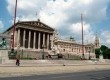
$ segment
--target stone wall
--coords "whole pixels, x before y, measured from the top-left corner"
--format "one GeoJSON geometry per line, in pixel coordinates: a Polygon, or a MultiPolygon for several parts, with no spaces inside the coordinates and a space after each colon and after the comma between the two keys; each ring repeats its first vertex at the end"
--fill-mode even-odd
{"type": "Polygon", "coordinates": [[[6,49],[0,49],[0,64],[2,64],[9,60],[8,55],[8,51],[10,50],[6,49]]]}
{"type": "MultiPolygon", "coordinates": [[[[41,51],[36,51],[32,50],[34,51],[30,50],[20,50],[16,52],[19,53],[21,58],[27,58],[38,59],[42,59],[43,52],[41,51]]],[[[48,55],[48,52],[44,52],[44,56],[46,60],[46,56],[48,55]]]]}

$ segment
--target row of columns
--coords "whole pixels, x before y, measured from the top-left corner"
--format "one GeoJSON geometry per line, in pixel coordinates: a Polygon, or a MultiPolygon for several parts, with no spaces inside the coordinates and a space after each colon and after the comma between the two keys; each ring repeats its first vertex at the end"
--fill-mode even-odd
{"type": "MultiPolygon", "coordinates": [[[[44,44],[46,48],[49,49],[49,41],[50,41],[51,35],[49,33],[47,33],[47,36],[46,36],[46,33],[43,33],[43,42],[41,41],[41,32],[38,32],[38,40],[36,40],[36,31],[35,30],[33,35],[33,49],[35,49],[36,48],[36,42],[37,42],[37,45],[39,50],[44,44]],[[46,40],[46,43],[45,43],[46,40]],[[48,37],[46,38],[46,37],[48,37]],[[42,42],[42,43],[41,42],[42,42]]],[[[23,40],[20,39],[20,37],[21,35],[20,32],[22,31],[19,28],[17,32],[17,45],[20,45],[20,40],[23,41],[23,48],[25,48],[26,43],[25,42],[26,39],[25,38],[26,38],[26,30],[25,29],[23,30],[23,34],[22,35],[23,35],[23,40]]],[[[30,45],[32,42],[31,42],[32,31],[30,29],[28,34],[29,36],[28,36],[28,48],[30,48],[31,45],[30,45]]],[[[16,40],[16,39],[15,40],[16,40]]]]}
{"type": "MultiPolygon", "coordinates": [[[[62,46],[62,44],[58,44],[57,46],[56,44],[57,49],[60,49],[61,52],[69,52],[67,53],[71,52],[82,53],[82,49],[81,46],[76,45],[78,44],[75,44],[71,46],[62,46]],[[74,46],[78,46],[79,47],[74,47],[74,46]]],[[[84,52],[87,53],[90,51],[91,53],[93,51],[92,48],[93,50],[92,46],[84,46],[84,52]]],[[[66,44],[65,42],[64,44],[66,44]]]]}

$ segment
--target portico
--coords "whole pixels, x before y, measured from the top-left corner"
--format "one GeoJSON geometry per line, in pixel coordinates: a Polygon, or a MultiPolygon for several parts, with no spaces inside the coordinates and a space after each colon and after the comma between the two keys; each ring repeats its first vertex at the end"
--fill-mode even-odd
{"type": "Polygon", "coordinates": [[[17,39],[17,45],[15,45],[15,47],[20,44],[21,48],[22,48],[26,49],[24,48],[31,49],[29,48],[34,49],[42,49],[42,45],[45,45],[46,49],[48,49],[49,50],[51,46],[50,43],[51,45],[50,41],[51,43],[50,36],[52,36],[52,33],[40,31],[35,30],[31,30],[22,28],[18,28],[17,31],[17,35],[19,36],[15,39],[15,43],[17,39]]]}
{"type": "MultiPolygon", "coordinates": [[[[20,21],[16,23],[16,27],[14,41],[15,46],[14,44],[14,49],[16,50],[18,45],[20,45],[20,50],[24,52],[21,52],[24,54],[21,56],[25,57],[29,57],[27,56],[34,58],[38,58],[39,60],[39,56],[43,55],[42,54],[41,52],[44,47],[45,49],[45,54],[49,54],[47,53],[51,50],[51,46],[53,46],[53,38],[52,38],[54,33],[54,29],[43,23],[38,19],[38,21],[20,21]]],[[[11,27],[4,32],[6,34],[11,35],[13,32],[13,26],[11,27]]]]}

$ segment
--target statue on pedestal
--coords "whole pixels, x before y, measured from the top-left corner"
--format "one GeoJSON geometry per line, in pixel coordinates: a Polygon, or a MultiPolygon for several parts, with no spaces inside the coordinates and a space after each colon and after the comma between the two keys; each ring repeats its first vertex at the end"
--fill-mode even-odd
{"type": "Polygon", "coordinates": [[[7,44],[5,38],[2,38],[2,41],[0,43],[0,48],[6,48],[7,46],[7,44]]]}
{"type": "Polygon", "coordinates": [[[101,49],[100,52],[101,54],[99,56],[99,61],[104,62],[104,60],[103,55],[101,49]]]}

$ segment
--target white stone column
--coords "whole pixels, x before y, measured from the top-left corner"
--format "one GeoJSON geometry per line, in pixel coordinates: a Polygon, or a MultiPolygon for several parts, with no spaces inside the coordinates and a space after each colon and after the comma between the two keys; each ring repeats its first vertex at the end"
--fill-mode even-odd
{"type": "Polygon", "coordinates": [[[36,44],[35,45],[36,37],[36,32],[34,32],[34,36],[33,43],[33,47],[35,50],[35,46],[36,44]]]}
{"type": "Polygon", "coordinates": [[[43,45],[45,45],[45,33],[43,33],[43,45]]]}
{"type": "Polygon", "coordinates": [[[24,28],[23,35],[23,48],[25,48],[25,42],[26,30],[24,28]]]}
{"type": "Polygon", "coordinates": [[[17,47],[17,30],[15,31],[14,42],[14,47],[17,47]]]}
{"type": "Polygon", "coordinates": [[[50,35],[51,43],[51,49],[53,46],[53,35],[50,35]]]}
{"type": "Polygon", "coordinates": [[[83,49],[84,47],[84,55],[86,51],[85,46],[84,45],[83,49]]]}
{"type": "Polygon", "coordinates": [[[17,38],[18,36],[17,41],[17,46],[20,45],[20,29],[18,29],[18,31],[17,38]]]}
{"type": "Polygon", "coordinates": [[[29,39],[28,44],[28,48],[30,48],[30,44],[31,36],[31,31],[29,31],[29,36],[28,41],[29,39]]]}
{"type": "Polygon", "coordinates": [[[38,38],[38,49],[40,49],[40,45],[41,41],[40,42],[41,38],[41,33],[39,31],[38,38]]]}
{"type": "Polygon", "coordinates": [[[49,49],[49,34],[47,34],[47,49],[49,49]]]}

